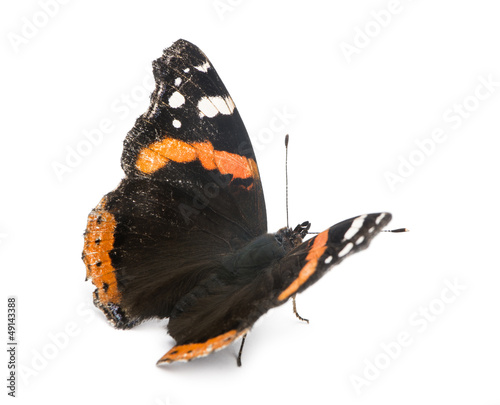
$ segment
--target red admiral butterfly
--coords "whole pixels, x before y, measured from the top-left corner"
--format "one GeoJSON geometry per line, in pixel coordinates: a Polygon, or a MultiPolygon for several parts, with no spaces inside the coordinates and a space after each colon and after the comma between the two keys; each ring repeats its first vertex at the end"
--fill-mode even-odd
{"type": "Polygon", "coordinates": [[[244,337],[257,320],[270,309],[283,304],[313,284],[329,270],[350,255],[368,247],[370,242],[391,219],[390,213],[365,214],[339,223],[302,243],[311,225],[307,221],[292,229],[287,227],[268,234],[264,196],[255,154],[240,116],[224,85],[206,56],[194,44],[178,39],[153,65],[156,84],[148,111],[139,118],[125,140],[121,163],[126,176],[115,190],[106,195],[88,217],[83,256],[89,278],[97,288],[94,292],[94,304],[101,309],[115,328],[128,329],[149,318],[169,318],[168,331],[177,344],[159,360],[159,364],[202,357],[227,346],[239,337],[244,337]]]}

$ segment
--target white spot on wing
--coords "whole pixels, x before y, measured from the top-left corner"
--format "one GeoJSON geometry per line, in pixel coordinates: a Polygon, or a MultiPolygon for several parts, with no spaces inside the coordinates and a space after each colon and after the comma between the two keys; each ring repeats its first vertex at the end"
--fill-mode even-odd
{"type": "Polygon", "coordinates": [[[346,255],[350,252],[354,245],[350,242],[339,252],[338,257],[340,258],[346,255]]]}
{"type": "Polygon", "coordinates": [[[186,73],[188,73],[190,70],[190,68],[185,68],[183,71],[186,73]]]}
{"type": "Polygon", "coordinates": [[[326,264],[332,263],[331,262],[333,258],[334,257],[330,256],[326,258],[324,262],[326,264]]]}
{"type": "Polygon", "coordinates": [[[375,223],[378,225],[386,215],[387,214],[383,213],[381,214],[376,218],[375,223]]]}
{"type": "Polygon", "coordinates": [[[212,97],[202,97],[198,103],[198,108],[200,112],[200,117],[206,116],[210,118],[214,117],[218,114],[229,115],[234,111],[235,106],[232,100],[229,96],[225,97],[217,96],[212,97]]]}
{"type": "Polygon", "coordinates": [[[195,69],[200,70],[198,71],[204,72],[206,73],[210,67],[210,65],[208,61],[205,61],[202,65],[196,66],[195,65],[195,69]]]}
{"type": "Polygon", "coordinates": [[[357,239],[356,244],[357,245],[361,244],[364,240],[365,239],[364,236],[361,236],[357,239]]]}
{"type": "Polygon", "coordinates": [[[198,103],[198,108],[200,112],[200,117],[206,116],[211,118],[218,114],[218,111],[216,107],[208,97],[203,97],[198,103]]]}
{"type": "Polygon", "coordinates": [[[174,119],[172,123],[172,125],[176,128],[180,128],[181,126],[181,121],[177,120],[178,119],[174,119]]]}
{"type": "Polygon", "coordinates": [[[216,106],[218,110],[221,114],[228,115],[232,114],[232,113],[234,109],[234,104],[231,99],[230,97],[215,97],[214,96],[213,101],[216,106]]]}
{"type": "Polygon", "coordinates": [[[182,79],[179,77],[175,79],[174,84],[177,87],[179,87],[182,82],[182,79]]]}
{"type": "Polygon", "coordinates": [[[230,114],[232,114],[235,108],[235,105],[231,97],[229,96],[228,96],[224,98],[224,99],[228,107],[229,113],[230,114]]]}
{"type": "Polygon", "coordinates": [[[183,95],[177,91],[170,96],[168,102],[171,108],[177,108],[183,105],[185,101],[185,99],[183,95]]]}
{"type": "Polygon", "coordinates": [[[358,233],[358,232],[362,226],[367,215],[365,214],[355,219],[352,223],[350,227],[344,235],[344,239],[346,240],[350,239],[358,233]]]}

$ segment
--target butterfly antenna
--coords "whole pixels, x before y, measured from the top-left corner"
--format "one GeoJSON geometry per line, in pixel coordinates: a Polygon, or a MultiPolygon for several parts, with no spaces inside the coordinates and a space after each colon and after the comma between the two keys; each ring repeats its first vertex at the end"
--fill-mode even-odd
{"type": "Polygon", "coordinates": [[[409,232],[409,229],[405,228],[397,228],[399,229],[387,230],[383,230],[380,232],[389,232],[396,233],[409,232]]]}
{"type": "Polygon", "coordinates": [[[289,136],[288,133],[285,137],[285,147],[286,153],[285,162],[285,166],[286,186],[286,218],[287,228],[289,228],[289,222],[288,203],[288,172],[287,168],[288,152],[288,148],[289,136]]]}

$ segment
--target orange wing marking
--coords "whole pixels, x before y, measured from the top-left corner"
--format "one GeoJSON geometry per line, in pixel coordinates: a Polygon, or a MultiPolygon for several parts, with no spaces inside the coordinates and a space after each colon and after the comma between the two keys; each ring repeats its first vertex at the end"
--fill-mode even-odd
{"type": "Polygon", "coordinates": [[[310,277],[316,271],[319,258],[323,255],[327,248],[326,244],[328,240],[328,230],[326,230],[319,234],[318,234],[314,240],[312,247],[306,258],[306,263],[300,271],[297,278],[278,296],[278,300],[282,301],[288,298],[298,290],[310,277]]]}
{"type": "Polygon", "coordinates": [[[87,278],[91,278],[93,283],[98,289],[99,301],[103,304],[110,302],[116,303],[120,301],[120,293],[118,290],[114,270],[109,253],[113,249],[114,241],[114,233],[116,226],[116,221],[113,215],[105,210],[106,200],[105,196],[97,206],[88,216],[87,228],[85,234],[85,238],[83,254],[83,260],[87,268],[87,278]]]}
{"type": "Polygon", "coordinates": [[[211,142],[196,142],[191,144],[174,138],[166,138],[161,141],[153,143],[140,151],[136,161],[136,166],[139,171],[146,174],[151,174],[164,167],[171,161],[179,163],[186,163],[199,160],[203,167],[208,170],[213,170],[218,169],[221,174],[231,174],[235,178],[240,178],[244,179],[252,177],[258,177],[258,172],[256,169],[256,164],[253,160],[240,155],[224,151],[216,151],[211,142]]]}
{"type": "Polygon", "coordinates": [[[242,331],[238,331],[235,329],[201,343],[193,343],[175,346],[160,359],[157,363],[157,365],[179,361],[189,361],[198,357],[203,357],[215,351],[222,349],[227,346],[239,337],[247,333],[249,329],[246,329],[242,331]]]}

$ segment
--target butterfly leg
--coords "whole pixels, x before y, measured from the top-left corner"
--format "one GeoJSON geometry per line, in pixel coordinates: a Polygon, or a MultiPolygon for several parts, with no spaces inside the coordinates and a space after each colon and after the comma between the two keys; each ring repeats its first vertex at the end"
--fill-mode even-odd
{"type": "Polygon", "coordinates": [[[240,367],[241,367],[241,360],[242,352],[245,341],[247,334],[248,333],[245,333],[242,338],[242,339],[238,355],[237,360],[237,366],[240,367]]]}
{"type": "Polygon", "coordinates": [[[296,295],[295,293],[292,297],[293,305],[293,311],[297,318],[302,321],[307,322],[309,325],[309,320],[302,317],[298,314],[296,307],[296,295]]]}

